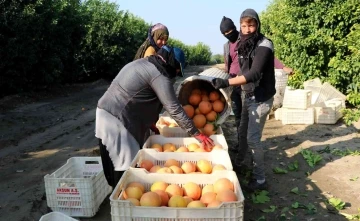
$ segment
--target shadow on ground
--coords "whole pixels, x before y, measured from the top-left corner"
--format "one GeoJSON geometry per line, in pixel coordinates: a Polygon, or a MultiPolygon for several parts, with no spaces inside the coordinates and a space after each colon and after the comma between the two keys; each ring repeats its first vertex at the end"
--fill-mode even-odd
{"type": "MultiPolygon", "coordinates": [[[[245,220],[332,220],[336,221],[347,220],[344,216],[338,214],[336,210],[326,203],[329,198],[336,197],[347,203],[345,209],[340,211],[350,214],[356,214],[360,205],[360,196],[359,192],[360,182],[352,179],[360,176],[358,169],[360,165],[360,153],[360,141],[358,130],[353,127],[345,127],[341,122],[335,125],[282,125],[280,121],[272,119],[267,121],[263,134],[267,180],[269,184],[269,195],[270,201],[263,204],[252,201],[253,195],[244,191],[245,198],[245,220]],[[312,168],[302,157],[301,150],[309,150],[321,156],[322,160],[312,168]],[[274,174],[273,169],[277,167],[288,171],[286,174],[274,174]],[[293,165],[296,160],[298,164],[298,171],[290,171],[288,166],[293,165]],[[277,208],[272,212],[263,212],[264,209],[269,209],[271,205],[277,208]],[[295,187],[297,191],[291,192],[295,187]],[[350,155],[351,151],[354,155],[350,155]]],[[[234,125],[234,117],[230,116],[223,126],[224,133],[230,146],[237,143],[234,125]]],[[[249,171],[243,170],[238,176],[243,184],[251,173],[249,171]]],[[[251,167],[250,158],[250,152],[246,158],[247,165],[251,167]]]]}

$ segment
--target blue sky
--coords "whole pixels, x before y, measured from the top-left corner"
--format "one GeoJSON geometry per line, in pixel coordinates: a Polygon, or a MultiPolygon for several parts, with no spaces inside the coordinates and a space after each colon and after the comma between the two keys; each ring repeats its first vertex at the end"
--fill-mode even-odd
{"type": "Polygon", "coordinates": [[[247,8],[252,8],[260,14],[261,11],[265,10],[271,0],[252,0],[248,1],[238,0],[223,0],[219,1],[211,0],[170,0],[166,1],[140,0],[111,0],[111,2],[115,2],[120,6],[120,10],[127,10],[133,14],[138,16],[147,22],[155,24],[159,22],[162,23],[168,27],[170,33],[170,37],[175,38],[188,45],[194,45],[198,42],[202,42],[210,46],[212,53],[217,54],[223,52],[223,45],[226,41],[225,37],[220,32],[219,26],[223,16],[230,17],[234,22],[239,30],[239,19],[241,12],[247,8]]]}

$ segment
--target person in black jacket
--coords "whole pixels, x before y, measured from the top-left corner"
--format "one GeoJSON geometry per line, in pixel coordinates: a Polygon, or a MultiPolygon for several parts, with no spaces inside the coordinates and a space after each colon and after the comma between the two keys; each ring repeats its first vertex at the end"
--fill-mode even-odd
{"type": "Polygon", "coordinates": [[[237,49],[241,71],[241,75],[234,78],[228,79],[215,78],[212,82],[213,86],[217,89],[237,85],[241,85],[242,91],[242,112],[241,117],[238,153],[234,161],[234,168],[240,166],[243,162],[248,149],[251,149],[253,160],[253,178],[245,188],[251,191],[268,188],[265,179],[264,154],[261,139],[262,133],[267,116],[271,109],[273,103],[275,92],[274,55],[273,43],[260,32],[260,21],[257,13],[252,9],[247,9],[241,14],[240,21],[240,32],[237,49]]]}

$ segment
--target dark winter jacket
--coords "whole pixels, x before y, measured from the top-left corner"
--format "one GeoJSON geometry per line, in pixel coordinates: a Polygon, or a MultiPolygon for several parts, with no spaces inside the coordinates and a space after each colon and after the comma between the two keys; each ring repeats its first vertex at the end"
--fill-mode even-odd
{"type": "Polygon", "coordinates": [[[258,28],[259,36],[262,36],[255,45],[252,49],[248,55],[244,56],[239,55],[239,62],[241,69],[241,71],[247,82],[248,83],[254,83],[255,87],[254,92],[256,101],[263,102],[273,97],[276,91],[275,88],[274,60],[274,50],[273,43],[269,39],[264,36],[260,34],[260,21],[258,15],[255,11],[251,9],[247,9],[242,13],[241,17],[251,17],[257,20],[258,24],[258,28]]]}

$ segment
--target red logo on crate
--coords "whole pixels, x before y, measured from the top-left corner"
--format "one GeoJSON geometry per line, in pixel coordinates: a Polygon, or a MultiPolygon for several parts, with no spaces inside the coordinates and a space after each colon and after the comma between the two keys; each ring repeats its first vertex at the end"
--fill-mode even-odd
{"type": "Polygon", "coordinates": [[[65,194],[76,195],[80,195],[80,193],[77,188],[57,188],[56,190],[56,194],[65,194]]]}

